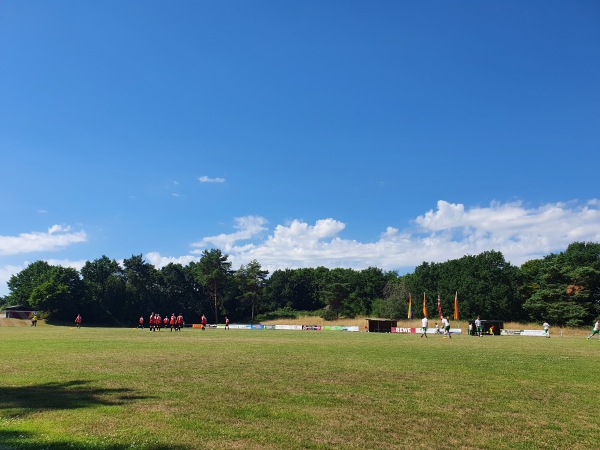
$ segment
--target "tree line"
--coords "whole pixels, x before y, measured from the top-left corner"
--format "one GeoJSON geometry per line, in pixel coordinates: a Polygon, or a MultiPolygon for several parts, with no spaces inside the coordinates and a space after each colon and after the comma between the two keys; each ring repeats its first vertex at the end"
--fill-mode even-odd
{"type": "Polygon", "coordinates": [[[222,323],[225,315],[234,321],[251,322],[280,317],[292,317],[299,312],[316,315],[328,320],[340,317],[369,316],[396,319],[408,318],[409,300],[416,318],[422,317],[421,306],[425,300],[431,316],[436,316],[438,296],[443,314],[452,316],[455,294],[459,302],[459,319],[466,320],[476,317],[512,321],[548,321],[559,326],[580,326],[600,317],[600,243],[573,242],[564,252],[529,261],[518,267],[507,262],[501,252],[489,251],[441,263],[422,263],[411,273],[402,275],[372,267],[362,270],[324,267],[276,270],[271,275],[255,260],[233,271],[228,256],[217,249],[205,250],[199,260],[185,265],[171,263],[159,269],[144,260],[142,255],[135,255],[120,263],[105,256],[85,263],[81,270],[51,265],[44,261],[34,262],[8,280],[9,294],[0,300],[4,306],[18,305],[33,308],[51,320],[71,320],[81,312],[88,323],[129,324],[153,311],[163,314],[183,314],[187,322],[197,322],[203,313],[214,323],[222,323]]]}

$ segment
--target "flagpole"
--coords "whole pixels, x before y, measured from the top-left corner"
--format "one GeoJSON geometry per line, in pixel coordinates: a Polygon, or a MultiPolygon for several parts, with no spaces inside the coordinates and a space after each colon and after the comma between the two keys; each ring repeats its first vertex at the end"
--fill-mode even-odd
{"type": "Polygon", "coordinates": [[[458,326],[460,328],[459,314],[458,307],[458,294],[456,290],[455,294],[454,309],[454,319],[457,320],[458,326]]]}

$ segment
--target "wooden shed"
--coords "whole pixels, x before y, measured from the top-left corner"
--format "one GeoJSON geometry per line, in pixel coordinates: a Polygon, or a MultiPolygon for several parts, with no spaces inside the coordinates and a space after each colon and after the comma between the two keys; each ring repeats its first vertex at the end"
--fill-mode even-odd
{"type": "Polygon", "coordinates": [[[368,332],[382,332],[391,333],[393,327],[397,327],[397,320],[381,319],[376,319],[369,318],[367,321],[367,328],[368,332]]]}
{"type": "Polygon", "coordinates": [[[25,320],[30,319],[37,313],[34,309],[20,305],[14,306],[9,306],[5,308],[6,319],[7,318],[20,319],[25,320]]]}

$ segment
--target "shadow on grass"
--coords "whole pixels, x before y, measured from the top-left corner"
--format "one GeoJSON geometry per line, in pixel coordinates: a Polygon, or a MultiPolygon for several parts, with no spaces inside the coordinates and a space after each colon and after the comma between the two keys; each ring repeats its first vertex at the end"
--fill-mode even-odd
{"type": "MultiPolygon", "coordinates": [[[[130,444],[99,444],[95,443],[91,444],[82,444],[70,441],[63,440],[50,442],[46,441],[42,442],[31,442],[36,440],[36,435],[28,432],[10,431],[6,431],[0,430],[0,450],[60,450],[64,449],[79,450],[120,450],[136,448],[130,444]]],[[[186,450],[186,447],[171,445],[154,444],[141,447],[150,450],[186,450]]]]}
{"type": "Polygon", "coordinates": [[[132,390],[121,388],[116,389],[110,388],[100,388],[90,386],[88,381],[76,380],[62,383],[49,383],[27,386],[0,386],[0,410],[4,410],[1,415],[16,416],[22,416],[36,411],[53,410],[64,410],[82,408],[98,405],[119,405],[131,401],[147,398],[147,396],[136,395],[132,390]]]}
{"type": "MultiPolygon", "coordinates": [[[[84,408],[100,405],[121,405],[129,402],[151,397],[137,395],[130,389],[99,388],[90,386],[90,382],[81,380],[75,380],[62,383],[48,383],[29,386],[9,387],[0,385],[0,418],[21,418],[35,412],[41,411],[64,410],[84,408]]],[[[102,450],[119,450],[137,448],[130,443],[103,443],[99,442],[81,443],[69,440],[54,440],[42,439],[34,432],[15,429],[19,423],[5,423],[10,429],[4,428],[0,421],[0,450],[23,450],[62,449],[83,450],[87,449],[102,450]]],[[[149,444],[138,448],[157,450],[185,450],[182,446],[167,444],[149,444]]]]}

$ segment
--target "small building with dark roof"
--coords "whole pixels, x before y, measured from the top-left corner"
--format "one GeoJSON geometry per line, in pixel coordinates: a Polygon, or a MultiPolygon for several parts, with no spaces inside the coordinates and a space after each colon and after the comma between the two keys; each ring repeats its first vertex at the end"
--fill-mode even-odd
{"type": "Polygon", "coordinates": [[[367,328],[368,332],[380,332],[391,333],[393,327],[397,327],[397,320],[383,319],[378,319],[369,318],[367,321],[367,328]]]}
{"type": "Polygon", "coordinates": [[[20,305],[16,305],[14,306],[9,306],[5,308],[5,312],[6,318],[20,319],[24,320],[31,319],[37,312],[33,308],[20,305]]]}

